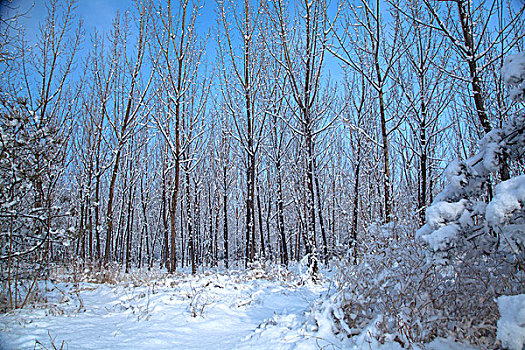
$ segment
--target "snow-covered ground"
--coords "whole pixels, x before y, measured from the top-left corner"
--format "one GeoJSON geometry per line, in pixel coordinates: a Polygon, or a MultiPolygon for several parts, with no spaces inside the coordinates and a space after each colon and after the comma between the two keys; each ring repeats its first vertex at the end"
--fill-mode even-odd
{"type": "MultiPolygon", "coordinates": [[[[374,324],[369,325],[360,335],[350,338],[333,335],[328,308],[323,307],[335,289],[330,276],[321,279],[320,283],[314,283],[305,278],[303,274],[280,269],[266,270],[254,270],[204,273],[195,276],[180,273],[170,276],[159,273],[155,276],[131,275],[112,283],[74,282],[48,282],[40,286],[40,291],[45,294],[47,302],[0,315],[0,350],[10,349],[241,349],[402,349],[399,343],[392,341],[380,345],[374,338],[374,324]]],[[[446,339],[437,339],[423,348],[436,350],[449,349],[473,349],[446,339]]]]}
{"type": "Polygon", "coordinates": [[[44,305],[26,308],[0,316],[0,321],[4,346],[10,349],[28,349],[51,348],[51,341],[58,349],[64,341],[64,348],[76,349],[195,349],[268,348],[316,348],[322,339],[307,334],[303,326],[313,303],[327,293],[327,283],[315,284],[266,276],[256,270],[247,273],[235,271],[225,274],[176,275],[149,281],[143,284],[135,282],[122,282],[115,285],[88,283],[47,283],[48,302],[44,305]]]}

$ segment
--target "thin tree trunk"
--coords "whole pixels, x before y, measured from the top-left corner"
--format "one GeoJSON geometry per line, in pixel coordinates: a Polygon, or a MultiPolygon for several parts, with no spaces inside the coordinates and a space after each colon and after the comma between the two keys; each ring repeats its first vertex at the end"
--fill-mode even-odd
{"type": "Polygon", "coordinates": [[[261,257],[264,259],[266,256],[265,246],[263,230],[262,215],[262,209],[260,197],[260,185],[258,185],[257,188],[257,201],[258,211],[259,229],[260,233],[261,249],[261,257]]]}
{"type": "Polygon", "coordinates": [[[180,210],[180,233],[181,241],[180,245],[181,249],[181,268],[184,268],[186,263],[187,263],[186,258],[186,242],[184,236],[184,230],[185,232],[184,223],[184,212],[185,206],[184,208],[184,203],[181,199],[180,210]]]}
{"type": "Polygon", "coordinates": [[[126,245],[125,266],[125,270],[127,274],[130,268],[131,262],[131,252],[132,240],[133,218],[133,209],[132,205],[133,193],[133,188],[130,188],[129,190],[127,214],[126,233],[126,245]]]}
{"type": "Polygon", "coordinates": [[[168,216],[168,212],[167,208],[168,204],[167,191],[167,173],[166,164],[167,144],[166,147],[166,152],[163,156],[162,173],[162,191],[161,214],[163,226],[163,249],[161,254],[162,258],[161,266],[166,267],[169,271],[169,239],[168,216]]]}
{"type": "Polygon", "coordinates": [[[278,191],[277,196],[278,224],[280,239],[280,248],[281,264],[287,266],[289,261],[287,244],[286,243],[286,237],[284,219],[284,206],[283,202],[282,181],[280,166],[280,158],[276,162],[277,172],[277,187],[278,191]]]}
{"type": "Polygon", "coordinates": [[[96,203],[95,208],[95,221],[94,225],[95,229],[96,247],[96,256],[97,260],[101,261],[102,256],[101,255],[101,244],[100,233],[101,229],[100,224],[100,209],[101,205],[100,188],[100,171],[98,163],[98,158],[97,161],[97,173],[95,185],[95,199],[96,203]]]}
{"type": "Polygon", "coordinates": [[[422,112],[422,116],[423,122],[420,126],[420,139],[421,147],[420,168],[420,172],[419,200],[418,207],[420,219],[420,224],[423,225],[425,221],[425,212],[424,208],[426,207],[427,200],[426,196],[427,192],[427,152],[426,131],[426,127],[425,123],[426,117],[426,111],[424,102],[421,103],[422,112]]]}
{"type": "Polygon", "coordinates": [[[382,75],[381,74],[378,55],[376,53],[375,60],[376,73],[379,87],[379,97],[380,118],[382,141],[383,164],[384,178],[384,184],[383,188],[384,196],[384,217],[386,222],[391,221],[391,195],[390,186],[391,180],[389,155],[388,138],[386,122],[386,116],[384,99],[382,75]]]}
{"type": "Polygon", "coordinates": [[[492,130],[484,105],[481,84],[477,68],[476,59],[474,53],[475,49],[474,42],[469,24],[466,6],[468,6],[464,0],[458,0],[457,3],[461,26],[465,44],[467,51],[467,55],[466,59],[469,67],[473,96],[479,120],[486,134],[492,130]]]}
{"type": "Polygon", "coordinates": [[[227,196],[226,187],[227,185],[226,180],[227,170],[225,166],[223,169],[224,188],[223,197],[223,229],[224,251],[224,256],[225,268],[228,269],[229,265],[229,251],[228,246],[229,242],[228,225],[227,200],[227,196]]]}
{"type": "Polygon", "coordinates": [[[355,265],[357,262],[357,243],[358,245],[357,237],[358,227],[359,205],[359,197],[360,199],[359,186],[361,159],[360,143],[358,140],[358,152],[357,161],[354,179],[354,187],[353,210],[352,222],[351,233],[352,240],[353,260],[355,265]]]}
{"type": "Polygon", "coordinates": [[[86,257],[85,254],[86,249],[85,238],[85,222],[84,224],[85,216],[85,200],[83,195],[83,191],[82,186],[80,191],[79,196],[81,199],[80,217],[80,221],[79,225],[81,241],[82,241],[80,252],[80,256],[84,261],[86,257]]]}
{"type": "MultiPolygon", "coordinates": [[[[322,239],[323,241],[323,255],[325,264],[328,264],[329,259],[328,250],[328,245],[326,233],[324,223],[322,212],[322,201],[321,194],[318,177],[316,173],[315,176],[315,180],[316,190],[318,201],[318,213],[320,225],[322,239]]],[[[315,160],[314,161],[314,167],[316,167],[315,160]]]]}
{"type": "MultiPolygon", "coordinates": [[[[177,263],[176,258],[176,215],[178,194],[179,182],[179,165],[180,167],[178,156],[176,156],[175,175],[171,196],[170,209],[170,220],[171,234],[170,238],[169,273],[175,273],[177,263]]],[[[177,130],[176,134],[178,135],[178,127],[176,127],[177,130]]],[[[178,146],[178,141],[176,143],[178,146]]],[[[178,140],[177,136],[176,139],[178,140]]]]}
{"type": "Polygon", "coordinates": [[[109,187],[109,192],[106,217],[107,219],[107,225],[106,242],[105,251],[104,264],[107,265],[111,259],[112,244],[113,236],[113,209],[114,191],[118,170],[118,165],[120,162],[121,149],[119,147],[116,155],[109,187]]]}
{"type": "Polygon", "coordinates": [[[194,235],[194,230],[191,209],[190,185],[190,178],[189,173],[186,168],[186,216],[188,236],[189,254],[190,261],[192,270],[192,274],[196,274],[195,240],[194,235]]]}
{"type": "MultiPolygon", "coordinates": [[[[307,155],[307,187],[306,210],[308,217],[306,235],[305,240],[306,254],[313,254],[316,247],[316,237],[315,239],[316,230],[315,197],[314,184],[314,154],[312,138],[308,127],[306,131],[307,155]]],[[[308,114],[306,113],[305,121],[306,120],[308,126],[310,124],[308,114]]]]}
{"type": "MultiPolygon", "coordinates": [[[[273,258],[272,241],[271,243],[270,234],[270,224],[272,209],[272,197],[270,194],[268,197],[268,202],[266,216],[266,229],[267,237],[266,241],[267,241],[268,252],[268,256],[271,260],[273,258]]],[[[267,172],[268,185],[270,188],[270,172],[267,172]]]]}
{"type": "Polygon", "coordinates": [[[217,261],[219,261],[218,256],[219,258],[218,251],[218,242],[219,222],[220,209],[219,202],[219,196],[216,197],[217,202],[215,210],[215,215],[214,236],[214,266],[218,266],[219,262],[217,261]]]}

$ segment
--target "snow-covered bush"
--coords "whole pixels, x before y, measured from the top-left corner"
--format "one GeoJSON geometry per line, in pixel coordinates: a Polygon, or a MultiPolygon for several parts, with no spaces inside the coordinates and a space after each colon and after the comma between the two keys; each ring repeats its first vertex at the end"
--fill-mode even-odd
{"type": "MultiPolygon", "coordinates": [[[[478,153],[463,162],[456,161],[450,164],[446,172],[448,184],[426,211],[426,224],[416,232],[416,236],[430,247],[432,252],[430,262],[442,262],[438,258],[446,257],[446,264],[440,264],[435,268],[457,270],[450,278],[449,292],[454,294],[457,301],[444,299],[444,305],[461,304],[468,312],[454,314],[449,311],[443,314],[457,322],[466,317],[477,322],[482,320],[487,327],[486,331],[494,344],[495,317],[498,313],[494,301],[499,295],[506,294],[515,296],[502,296],[497,299],[501,316],[497,324],[497,338],[505,348],[522,349],[525,341],[523,294],[525,287],[523,280],[525,249],[525,176],[513,171],[510,178],[495,185],[495,180],[502,169],[510,163],[522,163],[525,158],[525,112],[521,109],[499,128],[494,129],[480,141],[478,153]],[[467,287],[457,282],[463,279],[468,283],[478,278],[482,284],[467,287]],[[466,268],[457,269],[463,262],[467,263],[466,268]],[[483,309],[491,310],[490,314],[483,314],[483,309]],[[466,304],[459,296],[468,297],[466,304]],[[476,275],[465,277],[474,271],[476,275]]],[[[508,58],[503,68],[503,76],[510,89],[511,98],[519,102],[525,102],[525,52],[508,58]]],[[[477,340],[466,334],[459,335],[472,342],[477,340]]],[[[427,286],[424,290],[428,293],[436,292],[427,286]]]]}
{"type": "Polygon", "coordinates": [[[411,345],[426,344],[437,338],[450,338],[482,348],[497,348],[496,327],[498,319],[498,306],[495,301],[501,294],[515,294],[520,291],[525,283],[525,273],[516,273],[513,264],[502,263],[498,257],[480,255],[470,251],[445,265],[427,258],[428,251],[424,242],[414,239],[414,228],[391,224],[385,227],[376,227],[365,236],[370,239],[360,243],[358,263],[341,262],[335,293],[315,309],[314,317],[318,324],[331,324],[332,331],[342,339],[347,339],[349,347],[367,348],[366,342],[381,344],[399,343],[403,349],[411,345]]]}
{"type": "Polygon", "coordinates": [[[51,259],[53,242],[61,244],[68,239],[68,219],[64,209],[59,205],[68,199],[62,197],[57,187],[57,182],[63,171],[64,144],[55,126],[47,120],[43,120],[29,109],[23,99],[15,100],[3,94],[0,98],[0,281],[2,285],[0,296],[0,309],[19,307],[25,303],[25,299],[19,299],[23,295],[32,293],[18,293],[18,288],[26,282],[32,288],[32,280],[42,273],[47,273],[47,265],[51,259]]]}
{"type": "MultiPolygon", "coordinates": [[[[497,249],[512,252],[515,257],[524,251],[525,235],[525,175],[512,174],[516,176],[497,184],[493,198],[491,192],[494,186],[494,179],[505,163],[514,162],[522,162],[525,157],[525,111],[519,111],[500,128],[493,129],[479,143],[479,152],[463,162],[455,161],[448,166],[446,174],[449,183],[426,211],[426,224],[416,232],[418,237],[429,245],[434,252],[442,252],[458,246],[481,247],[486,253],[497,249]]],[[[521,53],[507,58],[503,71],[503,76],[510,89],[510,96],[517,101],[525,101],[525,54],[521,53]]]]}

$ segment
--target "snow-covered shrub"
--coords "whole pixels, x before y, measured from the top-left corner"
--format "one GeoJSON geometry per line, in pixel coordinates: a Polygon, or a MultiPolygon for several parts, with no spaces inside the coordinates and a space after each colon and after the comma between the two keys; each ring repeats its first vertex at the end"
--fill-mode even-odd
{"type": "Polygon", "coordinates": [[[525,273],[516,273],[513,265],[501,261],[500,257],[482,255],[467,251],[446,265],[441,264],[432,259],[427,259],[428,252],[424,242],[414,239],[413,228],[392,224],[386,227],[376,227],[374,232],[367,232],[366,237],[370,239],[359,244],[359,260],[357,264],[342,262],[339,268],[340,273],[334,294],[317,307],[314,316],[319,324],[330,323],[333,332],[349,342],[349,347],[366,348],[366,344],[358,344],[372,327],[375,331],[366,337],[370,342],[385,343],[398,343],[404,348],[417,344],[426,344],[437,338],[451,338],[483,348],[497,348],[496,325],[499,316],[496,298],[503,294],[514,294],[520,291],[525,283],[525,273]]]}
{"type": "MultiPolygon", "coordinates": [[[[426,224],[417,231],[416,236],[428,245],[434,253],[428,261],[438,261],[445,256],[447,263],[437,269],[455,269],[464,262],[468,268],[459,270],[453,277],[454,282],[448,289],[458,298],[458,293],[471,299],[470,303],[476,304],[476,300],[481,297],[482,302],[465,309],[469,311],[466,316],[474,320],[482,320],[491,328],[486,330],[492,339],[494,335],[494,319],[497,314],[494,299],[503,294],[519,294],[525,291],[523,276],[525,258],[525,175],[514,172],[512,177],[495,185],[494,181],[505,165],[514,162],[522,162],[525,158],[525,111],[520,110],[499,128],[493,130],[480,141],[478,153],[463,162],[452,162],[447,169],[448,184],[426,211],[426,224]],[[457,282],[465,277],[472,270],[483,285],[457,288],[457,282]],[[492,312],[488,315],[475,314],[483,305],[492,312]],[[512,288],[502,287],[502,283],[508,284],[512,288]]],[[[503,296],[498,299],[499,311],[502,317],[497,323],[497,337],[505,348],[522,349],[525,341],[525,310],[522,295],[503,296]]],[[[517,101],[525,101],[525,52],[508,57],[503,68],[503,76],[510,89],[510,97],[517,101]]],[[[459,315],[447,312],[446,315],[459,322],[459,315]]],[[[454,300],[443,303],[450,306],[454,300]]],[[[471,337],[461,334],[470,341],[471,337]]],[[[434,290],[425,288],[429,292],[434,290]]]]}
{"type": "MultiPolygon", "coordinates": [[[[479,152],[463,162],[455,161],[448,166],[446,174],[449,183],[426,211],[426,224],[417,231],[417,237],[428,244],[434,252],[443,252],[457,246],[480,247],[486,252],[502,249],[518,255],[524,251],[525,235],[525,175],[517,175],[498,184],[495,188],[494,198],[490,198],[496,175],[502,168],[505,162],[522,162],[525,157],[525,111],[519,111],[500,128],[493,129],[479,143],[479,152]]],[[[517,101],[525,101],[525,54],[521,53],[507,58],[503,71],[503,76],[510,89],[510,96],[517,101]]]]}
{"type": "MultiPolygon", "coordinates": [[[[137,287],[151,285],[160,280],[165,279],[168,273],[164,270],[156,268],[131,268],[129,272],[125,272],[125,267],[117,263],[112,263],[102,266],[95,262],[87,262],[81,259],[77,259],[66,264],[62,262],[51,265],[49,278],[51,282],[84,283],[115,285],[123,284],[137,287]]],[[[177,273],[172,275],[178,277],[183,275],[182,273],[177,273]]]]}
{"type": "Polygon", "coordinates": [[[14,100],[6,95],[0,95],[0,281],[2,285],[0,296],[0,309],[23,305],[27,300],[18,300],[21,296],[17,288],[25,282],[34,287],[32,280],[40,274],[47,273],[47,265],[52,257],[52,250],[54,243],[68,243],[69,232],[67,208],[62,207],[68,199],[62,196],[57,187],[58,180],[63,172],[64,150],[64,142],[60,137],[56,126],[32,112],[23,99],[14,100]]]}

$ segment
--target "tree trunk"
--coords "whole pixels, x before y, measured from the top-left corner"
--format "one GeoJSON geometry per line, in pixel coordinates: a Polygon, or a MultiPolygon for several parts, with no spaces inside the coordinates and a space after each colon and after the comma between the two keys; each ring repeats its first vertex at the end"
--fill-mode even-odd
{"type": "MultiPolygon", "coordinates": [[[[354,190],[353,207],[353,211],[351,233],[352,241],[353,259],[355,265],[357,262],[357,236],[358,226],[359,204],[359,196],[360,198],[359,189],[359,180],[361,161],[360,156],[361,154],[359,149],[358,151],[358,155],[355,173],[354,180],[354,190]]],[[[360,142],[358,142],[357,148],[360,149],[360,142]]]]}
{"type": "Polygon", "coordinates": [[[94,225],[95,229],[96,249],[96,258],[100,261],[102,257],[101,254],[101,246],[100,233],[101,229],[100,224],[100,209],[101,205],[100,188],[100,170],[98,164],[98,158],[97,160],[97,173],[95,185],[95,199],[96,203],[95,208],[95,220],[94,225]]]}
{"type": "MultiPolygon", "coordinates": [[[[175,273],[177,263],[176,258],[176,216],[178,195],[179,181],[179,165],[180,167],[178,156],[176,156],[175,177],[174,181],[171,195],[170,210],[170,226],[171,230],[170,243],[170,255],[169,273],[175,273]]],[[[177,135],[178,133],[178,126],[177,128],[177,135]]]]}
{"type": "Polygon", "coordinates": [[[375,58],[376,60],[375,65],[379,88],[379,97],[380,118],[382,141],[383,164],[384,178],[384,184],[383,188],[384,196],[384,218],[386,222],[391,221],[391,194],[390,188],[391,184],[390,175],[389,149],[388,144],[388,138],[386,122],[386,116],[384,100],[383,85],[378,57],[377,54],[375,58]]]}
{"type": "Polygon", "coordinates": [[[310,124],[308,115],[305,110],[305,117],[307,127],[305,133],[306,137],[307,155],[307,166],[306,170],[307,174],[306,212],[308,216],[306,223],[307,225],[305,240],[306,254],[315,254],[316,240],[315,236],[316,232],[315,198],[314,183],[314,154],[312,138],[309,125],[310,124]]]}
{"type": "Polygon", "coordinates": [[[282,180],[280,166],[280,158],[278,158],[276,163],[277,173],[277,194],[278,226],[280,238],[280,252],[281,264],[287,266],[289,261],[287,244],[286,243],[286,237],[284,219],[284,209],[282,187],[282,180]]]}
{"type": "MultiPolygon", "coordinates": [[[[328,250],[328,246],[326,233],[324,223],[322,212],[322,201],[321,194],[318,177],[316,173],[316,171],[314,174],[315,178],[316,192],[318,200],[318,213],[321,232],[321,234],[323,242],[323,256],[325,264],[328,264],[329,259],[328,250]]],[[[316,170],[316,163],[314,159],[314,170],[316,170]]]]}
{"type": "MultiPolygon", "coordinates": [[[[267,239],[268,255],[269,259],[273,259],[273,255],[272,244],[270,237],[270,224],[272,209],[272,196],[268,194],[268,202],[266,214],[266,227],[267,239]]],[[[267,172],[267,175],[268,185],[271,189],[270,182],[270,172],[267,172]]]]}
{"type": "Polygon", "coordinates": [[[225,268],[228,269],[229,265],[229,257],[228,246],[229,242],[228,225],[227,200],[227,196],[226,187],[227,185],[226,180],[227,170],[225,166],[223,169],[224,188],[223,197],[223,228],[224,250],[224,256],[225,268]]]}
{"type": "Polygon", "coordinates": [[[260,233],[261,249],[261,257],[264,259],[266,256],[265,246],[263,230],[262,215],[262,210],[260,196],[260,187],[258,184],[257,189],[257,201],[258,211],[259,229],[260,233]]]}
{"type": "Polygon", "coordinates": [[[186,215],[188,239],[189,251],[189,256],[192,270],[192,274],[194,275],[196,274],[195,247],[194,230],[191,209],[190,185],[190,178],[189,173],[186,168],[186,215]]]}
{"type": "Polygon", "coordinates": [[[115,159],[109,189],[108,204],[106,216],[107,220],[107,227],[106,242],[105,251],[104,264],[107,265],[111,259],[111,252],[113,236],[113,208],[114,192],[120,159],[121,153],[121,149],[119,146],[115,159]]]}
{"type": "Polygon", "coordinates": [[[163,226],[163,247],[161,256],[162,258],[161,266],[163,266],[169,270],[169,238],[168,215],[168,209],[167,209],[169,201],[167,197],[167,168],[166,164],[167,160],[166,158],[167,152],[167,144],[166,147],[166,152],[163,156],[162,173],[162,191],[161,214],[163,226]]]}
{"type": "Polygon", "coordinates": [[[219,225],[220,209],[219,198],[218,194],[215,198],[216,198],[217,202],[215,210],[215,215],[214,236],[214,266],[218,266],[219,262],[218,245],[218,239],[219,225]]]}
{"type": "Polygon", "coordinates": [[[492,130],[484,105],[480,78],[477,69],[476,58],[474,54],[475,49],[466,8],[467,5],[464,0],[458,0],[457,3],[461,26],[465,44],[467,51],[467,55],[466,59],[469,67],[470,76],[471,80],[471,84],[475,105],[480,123],[486,134],[492,130]]]}
{"type": "Polygon", "coordinates": [[[130,188],[129,190],[127,214],[126,233],[126,244],[125,267],[125,272],[128,273],[130,268],[131,262],[131,252],[132,240],[133,218],[133,210],[132,206],[133,192],[133,188],[130,188]]]}
{"type": "MultiPolygon", "coordinates": [[[[420,126],[420,140],[421,146],[420,169],[420,177],[419,196],[419,200],[418,207],[420,219],[420,223],[422,226],[425,222],[425,212],[424,208],[426,207],[427,200],[426,196],[427,192],[427,152],[426,131],[425,118],[423,115],[423,122],[420,126]]],[[[422,101],[422,113],[426,114],[426,112],[423,108],[425,107],[422,101]]]]}

